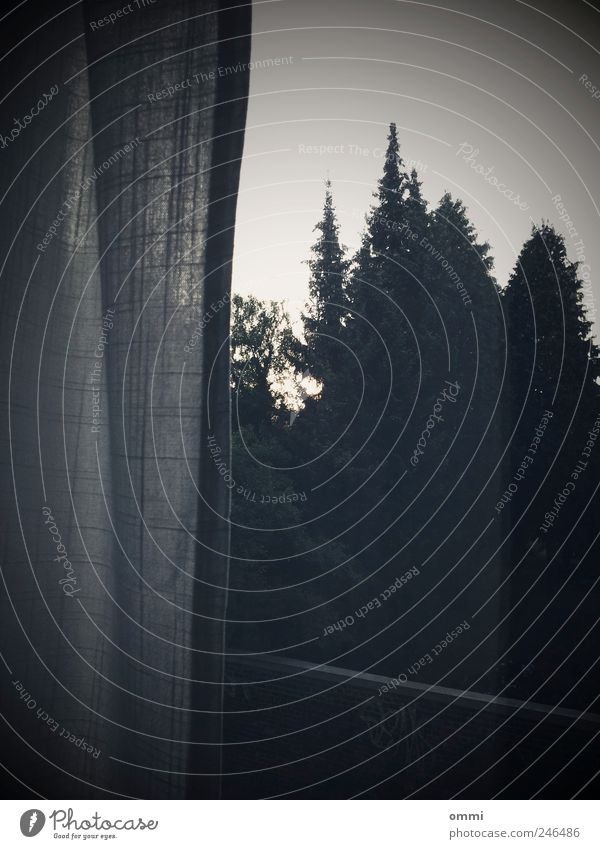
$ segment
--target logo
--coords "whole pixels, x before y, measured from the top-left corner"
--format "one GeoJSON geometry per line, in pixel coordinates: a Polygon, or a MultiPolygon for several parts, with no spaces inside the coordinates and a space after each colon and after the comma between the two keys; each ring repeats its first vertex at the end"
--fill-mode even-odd
{"type": "Polygon", "coordinates": [[[38,835],[45,825],[45,815],[40,809],[31,809],[22,814],[20,821],[20,828],[23,835],[27,837],[32,837],[38,835]]]}

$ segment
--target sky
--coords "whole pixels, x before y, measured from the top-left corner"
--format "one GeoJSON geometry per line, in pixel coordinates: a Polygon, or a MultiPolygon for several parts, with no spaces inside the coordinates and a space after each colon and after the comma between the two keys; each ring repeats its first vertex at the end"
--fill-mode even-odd
{"type": "Polygon", "coordinates": [[[490,242],[498,282],[504,285],[534,221],[549,220],[565,235],[569,256],[582,262],[581,272],[587,282],[586,301],[593,319],[600,294],[595,272],[600,259],[597,130],[600,119],[600,63],[597,49],[600,11],[586,0],[532,4],[514,0],[448,0],[447,6],[408,0],[260,0],[254,4],[251,87],[237,217],[233,277],[233,291],[287,302],[291,313],[297,315],[307,297],[308,268],[305,263],[316,236],[314,228],[322,213],[325,179],[330,178],[344,245],[355,251],[376,184],[382,170],[389,122],[397,123],[402,157],[417,167],[426,199],[435,206],[446,190],[463,199],[481,239],[490,242]]]}

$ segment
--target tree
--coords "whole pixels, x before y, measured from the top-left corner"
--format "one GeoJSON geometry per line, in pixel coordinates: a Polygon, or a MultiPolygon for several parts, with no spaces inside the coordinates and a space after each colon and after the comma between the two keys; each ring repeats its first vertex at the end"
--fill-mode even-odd
{"type": "Polygon", "coordinates": [[[313,377],[321,383],[326,394],[332,394],[334,382],[340,366],[348,359],[341,344],[348,316],[347,276],[349,264],[339,240],[339,230],[334,209],[330,181],[326,182],[325,200],[322,220],[314,227],[320,234],[312,249],[312,256],[307,263],[310,269],[309,290],[310,299],[303,317],[303,322],[307,345],[307,364],[313,377]]]}
{"type": "Polygon", "coordinates": [[[426,248],[425,276],[429,289],[441,315],[445,332],[440,333],[439,321],[435,322],[437,332],[431,344],[436,345],[437,370],[448,371],[448,345],[449,345],[453,371],[459,369],[463,380],[477,369],[482,383],[488,382],[489,389],[498,384],[493,374],[499,369],[500,291],[492,275],[493,261],[489,254],[489,244],[478,242],[478,235],[468,216],[464,203],[446,192],[431,216],[426,248]]]}
{"type": "Polygon", "coordinates": [[[231,363],[231,384],[233,396],[233,416],[240,426],[251,426],[258,435],[281,415],[285,416],[283,383],[303,367],[302,345],[293,333],[290,319],[282,304],[272,301],[268,304],[251,296],[245,297],[236,294],[233,298],[233,313],[231,337],[232,358],[231,363]]]}
{"type": "Polygon", "coordinates": [[[578,264],[569,261],[563,238],[548,224],[543,223],[539,228],[533,227],[531,237],[523,247],[505,293],[505,303],[508,314],[512,355],[512,383],[517,395],[519,406],[529,397],[537,411],[545,404],[552,404],[555,393],[562,403],[575,408],[580,387],[588,395],[597,391],[596,379],[600,373],[598,367],[598,348],[590,338],[591,326],[584,304],[583,283],[577,272],[578,264]]]}
{"type": "Polygon", "coordinates": [[[362,238],[361,247],[354,260],[351,287],[352,299],[361,316],[369,320],[378,318],[380,300],[374,287],[382,287],[382,291],[393,295],[397,288],[393,283],[398,276],[398,270],[391,267],[395,260],[402,260],[407,248],[407,232],[406,209],[404,199],[407,177],[399,151],[396,125],[392,122],[388,136],[388,144],[384,160],[383,173],[374,196],[375,202],[366,218],[366,228],[362,238]]]}
{"type": "Polygon", "coordinates": [[[347,489],[357,494],[344,508],[349,518],[357,523],[352,535],[358,545],[366,536],[379,539],[367,554],[371,563],[381,563],[398,549],[398,539],[404,532],[407,523],[393,524],[398,517],[407,490],[396,488],[407,463],[406,452],[416,422],[428,417],[417,408],[431,393],[429,382],[432,369],[428,362],[432,348],[423,342],[430,330],[432,305],[424,278],[425,251],[423,245],[429,227],[427,207],[416,172],[407,173],[400,153],[396,125],[391,123],[383,169],[366,223],[360,248],[353,261],[349,287],[352,303],[352,317],[348,325],[348,338],[362,369],[364,395],[352,429],[352,461],[347,489]]]}
{"type": "MultiPolygon", "coordinates": [[[[511,529],[512,558],[515,563],[533,546],[510,583],[512,638],[541,616],[525,640],[516,643],[509,660],[512,673],[522,670],[539,647],[545,650],[530,672],[530,684],[518,680],[516,686],[520,697],[530,696],[525,686],[544,685],[543,700],[563,698],[564,691],[585,672],[577,655],[566,664],[559,682],[553,673],[565,654],[565,637],[555,640],[556,617],[541,613],[555,594],[561,599],[562,610],[575,609],[597,574],[597,545],[593,547],[597,526],[595,508],[587,503],[598,478],[600,457],[593,432],[600,405],[598,348],[593,340],[577,263],[569,261],[564,240],[548,222],[540,224],[523,247],[503,296],[508,326],[510,399],[506,405],[512,439],[505,469],[505,486],[518,487],[502,516],[511,529]],[[519,604],[525,596],[528,604],[519,604]]],[[[571,626],[573,644],[584,636],[586,617],[575,617],[571,626]]]]}
{"type": "Polygon", "coordinates": [[[350,263],[339,240],[339,232],[329,180],[327,181],[323,215],[315,227],[320,234],[312,249],[312,254],[307,263],[310,269],[309,288],[309,301],[302,317],[306,340],[307,362],[310,376],[318,382],[318,392],[306,397],[296,428],[296,440],[303,447],[301,453],[307,463],[318,454],[326,455],[316,468],[307,465],[305,473],[312,483],[328,478],[346,460],[343,445],[337,445],[334,451],[328,450],[350,420],[357,401],[357,389],[360,383],[357,365],[348,344],[348,325],[351,307],[347,289],[350,263]]]}
{"type": "MultiPolygon", "coordinates": [[[[600,398],[598,380],[600,373],[599,350],[591,335],[592,326],[584,303],[583,283],[578,274],[578,264],[568,259],[563,237],[549,224],[544,223],[539,227],[534,227],[530,238],[523,247],[503,297],[508,324],[511,401],[509,408],[511,430],[515,429],[511,447],[511,464],[519,463],[527,452],[543,414],[547,409],[551,414],[552,422],[535,453],[535,476],[543,475],[552,467],[547,486],[548,492],[537,499],[525,528],[527,536],[535,537],[553,487],[567,480],[580,455],[586,432],[591,425],[600,398]]],[[[518,515],[521,501],[512,504],[512,516],[518,515]]]]}
{"type": "MultiPolygon", "coordinates": [[[[355,410],[360,388],[359,368],[349,346],[348,328],[350,304],[347,288],[349,264],[339,240],[339,232],[330,185],[327,180],[322,218],[315,227],[319,234],[307,263],[310,270],[309,287],[309,301],[302,317],[306,342],[306,360],[310,376],[318,383],[317,393],[305,397],[303,407],[293,427],[293,440],[297,455],[304,462],[297,478],[301,486],[312,491],[310,509],[312,515],[326,514],[338,499],[343,480],[336,476],[349,458],[347,438],[344,434],[355,410]]],[[[333,532],[343,530],[344,517],[338,512],[329,515],[328,523],[316,523],[311,530],[314,542],[320,542],[333,532]]],[[[331,560],[342,557],[343,547],[329,546],[328,554],[331,560]]]]}
{"type": "Polygon", "coordinates": [[[410,371],[410,323],[409,284],[405,266],[410,238],[406,214],[405,193],[408,178],[399,151],[396,125],[391,123],[382,176],[379,181],[374,203],[367,217],[361,246],[353,262],[350,289],[353,310],[350,334],[363,371],[365,387],[364,407],[370,411],[358,421],[358,436],[362,441],[368,433],[374,411],[376,419],[387,406],[389,417],[387,421],[396,420],[397,410],[389,406],[390,394],[397,399],[401,394],[398,382],[400,377],[410,371]],[[400,353],[403,363],[399,364],[396,355],[400,353]]]}

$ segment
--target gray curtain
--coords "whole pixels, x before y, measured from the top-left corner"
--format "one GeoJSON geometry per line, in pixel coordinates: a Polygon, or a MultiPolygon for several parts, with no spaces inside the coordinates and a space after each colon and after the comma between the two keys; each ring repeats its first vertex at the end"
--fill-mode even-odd
{"type": "Polygon", "coordinates": [[[0,240],[2,296],[2,569],[1,600],[3,759],[7,795],[59,798],[219,796],[224,617],[228,562],[227,492],[206,448],[208,431],[229,452],[228,303],[234,218],[246,105],[250,6],[179,0],[138,3],[114,21],[115,2],[94,1],[68,6],[27,3],[3,20],[0,240]]]}

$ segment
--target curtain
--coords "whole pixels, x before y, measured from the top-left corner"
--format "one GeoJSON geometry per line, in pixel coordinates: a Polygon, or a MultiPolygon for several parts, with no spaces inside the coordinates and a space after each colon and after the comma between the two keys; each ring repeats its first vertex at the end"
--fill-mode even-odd
{"type": "Polygon", "coordinates": [[[220,792],[224,624],[228,571],[228,492],[207,448],[209,438],[229,453],[229,291],[235,210],[248,84],[250,6],[206,0],[135,0],[116,13],[115,2],[93,1],[74,4],[22,4],[2,20],[2,63],[0,237],[3,474],[1,619],[2,663],[2,744],[6,795],[75,798],[217,797],[220,792]]]}

